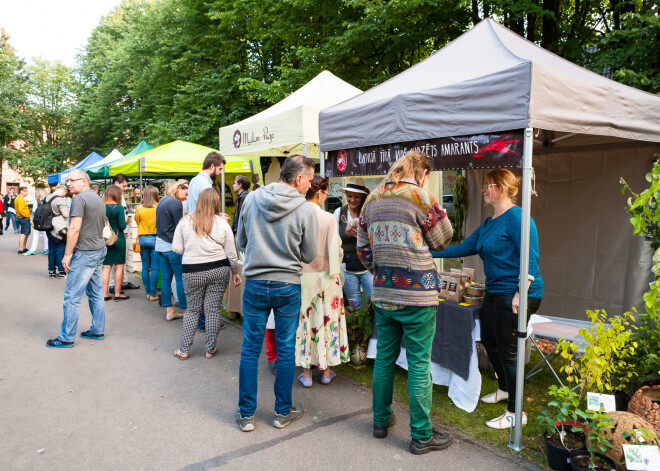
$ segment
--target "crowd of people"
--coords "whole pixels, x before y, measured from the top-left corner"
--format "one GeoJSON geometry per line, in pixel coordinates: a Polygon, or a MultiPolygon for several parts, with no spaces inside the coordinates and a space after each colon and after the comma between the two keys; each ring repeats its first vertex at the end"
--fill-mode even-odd
{"type": "MultiPolygon", "coordinates": [[[[146,186],[134,218],[139,232],[133,248],[142,256],[142,277],[147,301],[160,301],[167,321],[183,318],[177,359],[188,360],[196,331],[205,331],[205,354],[208,359],[216,356],[223,298],[230,282],[236,287],[243,283],[243,339],[239,373],[239,398],[234,420],[242,432],[254,431],[258,384],[258,361],[265,338],[269,367],[275,378],[274,426],[282,429],[303,416],[304,408],[291,399],[296,367],[303,369],[297,380],[306,388],[313,386],[312,367],[321,370],[321,384],[328,385],[336,375],[330,368],[349,360],[345,309],[357,310],[368,297],[373,303],[378,334],[373,386],[373,437],[385,438],[395,419],[392,409],[394,368],[403,338],[407,351],[411,438],[410,451],[415,454],[444,449],[452,443],[451,433],[433,427],[430,416],[432,389],[430,367],[438,301],[438,273],[433,258],[481,255],[486,273],[486,295],[481,313],[482,340],[498,375],[499,390],[482,398],[483,402],[509,401],[505,414],[486,423],[493,428],[511,428],[515,401],[515,336],[519,304],[518,277],[521,210],[515,203],[518,180],[508,169],[488,172],[482,190],[485,203],[493,206],[495,213],[461,244],[449,246],[454,231],[448,217],[428,188],[431,165],[425,154],[411,151],[396,162],[372,194],[361,179],[355,179],[342,189],[348,203],[331,214],[322,209],[328,195],[329,179],[314,174],[314,161],[299,155],[290,156],[282,164],[279,181],[249,193],[250,180],[237,176],[233,186],[238,198],[233,221],[221,211],[220,197],[213,185],[225,165],[224,157],[213,151],[205,158],[201,172],[191,180],[168,180],[163,197],[155,186],[146,186]],[[173,292],[181,312],[174,309],[173,292]],[[239,273],[239,253],[244,269],[239,273]]],[[[105,301],[126,301],[124,290],[134,285],[125,282],[126,238],[124,233],[132,222],[122,193],[129,181],[119,174],[100,196],[93,188],[86,172],[75,170],[41,202],[52,215],[51,228],[47,232],[49,277],[65,277],[63,319],[58,336],[45,342],[48,347],[73,348],[83,292],[87,295],[92,318],[91,327],[79,335],[82,339],[101,340],[105,338],[105,301]],[[113,267],[115,286],[110,286],[113,267]]],[[[19,253],[24,254],[31,223],[23,187],[3,199],[5,213],[20,233],[19,253]]],[[[538,264],[538,236],[532,220],[530,247],[529,312],[536,311],[544,292],[538,264]]]]}

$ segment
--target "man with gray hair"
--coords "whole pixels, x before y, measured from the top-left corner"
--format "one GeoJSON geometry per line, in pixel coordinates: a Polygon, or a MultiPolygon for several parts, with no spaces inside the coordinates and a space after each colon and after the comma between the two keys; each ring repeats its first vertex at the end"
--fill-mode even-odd
{"type": "Polygon", "coordinates": [[[272,309],[275,319],[275,339],[278,356],[278,362],[274,390],[276,396],[274,426],[282,429],[302,416],[304,411],[300,404],[292,404],[292,389],[295,372],[295,338],[301,305],[301,286],[302,262],[311,263],[316,258],[318,226],[314,206],[306,203],[305,196],[314,175],[314,163],[306,157],[295,155],[287,158],[281,169],[279,183],[273,183],[246,196],[239,222],[236,241],[239,250],[246,253],[243,273],[246,279],[243,297],[243,330],[244,334],[239,372],[239,409],[235,414],[235,421],[242,431],[247,432],[254,430],[254,416],[257,405],[258,360],[262,348],[268,316],[272,309]]]}
{"type": "Polygon", "coordinates": [[[105,222],[106,208],[102,200],[90,187],[89,176],[83,170],[75,169],[70,172],[67,179],[67,187],[74,196],[70,210],[70,221],[62,264],[68,275],[64,293],[63,306],[64,317],[58,337],[47,341],[46,346],[54,348],[70,348],[74,346],[81,301],[83,293],[87,293],[92,319],[91,328],[79,335],[83,338],[98,340],[104,339],[105,317],[105,308],[101,275],[102,265],[107,251],[103,231],[105,222]]]}

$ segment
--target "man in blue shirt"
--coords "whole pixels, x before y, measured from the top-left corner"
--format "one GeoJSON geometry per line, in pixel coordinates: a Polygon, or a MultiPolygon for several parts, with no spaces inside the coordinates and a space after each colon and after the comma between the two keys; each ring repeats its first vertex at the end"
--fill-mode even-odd
{"type": "MultiPolygon", "coordinates": [[[[188,189],[188,194],[186,202],[186,212],[191,213],[195,211],[197,202],[200,194],[204,189],[213,188],[213,184],[217,178],[221,175],[226,162],[223,156],[219,152],[212,151],[204,158],[202,171],[191,180],[188,189]]],[[[205,314],[201,313],[198,326],[199,330],[205,330],[205,314]]],[[[221,322],[220,329],[224,328],[225,324],[221,322]]]]}

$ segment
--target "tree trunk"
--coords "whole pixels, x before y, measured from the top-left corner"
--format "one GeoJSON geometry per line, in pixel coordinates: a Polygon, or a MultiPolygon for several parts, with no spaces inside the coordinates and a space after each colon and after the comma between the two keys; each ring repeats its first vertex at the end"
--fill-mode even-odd
{"type": "Polygon", "coordinates": [[[534,42],[536,38],[535,36],[536,30],[536,16],[532,14],[528,14],[527,17],[527,36],[526,36],[529,41],[534,42]]]}
{"type": "Polygon", "coordinates": [[[478,0],[472,0],[472,13],[471,13],[473,25],[475,25],[481,21],[481,19],[479,15],[479,5],[478,0]]]}
{"type": "Polygon", "coordinates": [[[557,24],[557,20],[559,17],[559,0],[543,0],[543,9],[548,12],[552,12],[552,15],[544,15],[542,25],[542,31],[541,46],[546,49],[554,51],[557,40],[558,31],[557,24]]]}

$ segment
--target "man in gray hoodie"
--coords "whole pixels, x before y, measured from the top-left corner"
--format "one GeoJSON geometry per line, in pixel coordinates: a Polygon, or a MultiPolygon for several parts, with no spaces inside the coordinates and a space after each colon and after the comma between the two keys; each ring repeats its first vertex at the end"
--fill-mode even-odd
{"type": "Polygon", "coordinates": [[[292,389],[295,372],[295,338],[301,305],[301,288],[302,262],[309,263],[315,259],[317,250],[317,221],[313,206],[306,203],[305,196],[314,175],[314,162],[298,154],[287,158],[281,168],[280,180],[249,194],[244,201],[236,238],[239,251],[245,252],[244,275],[246,279],[243,298],[243,330],[244,334],[239,372],[239,409],[235,415],[236,424],[245,432],[254,430],[254,415],[257,405],[258,360],[262,348],[268,316],[272,308],[275,316],[275,336],[278,355],[278,364],[274,388],[276,398],[274,426],[282,429],[303,415],[301,404],[292,404],[292,389]]]}

